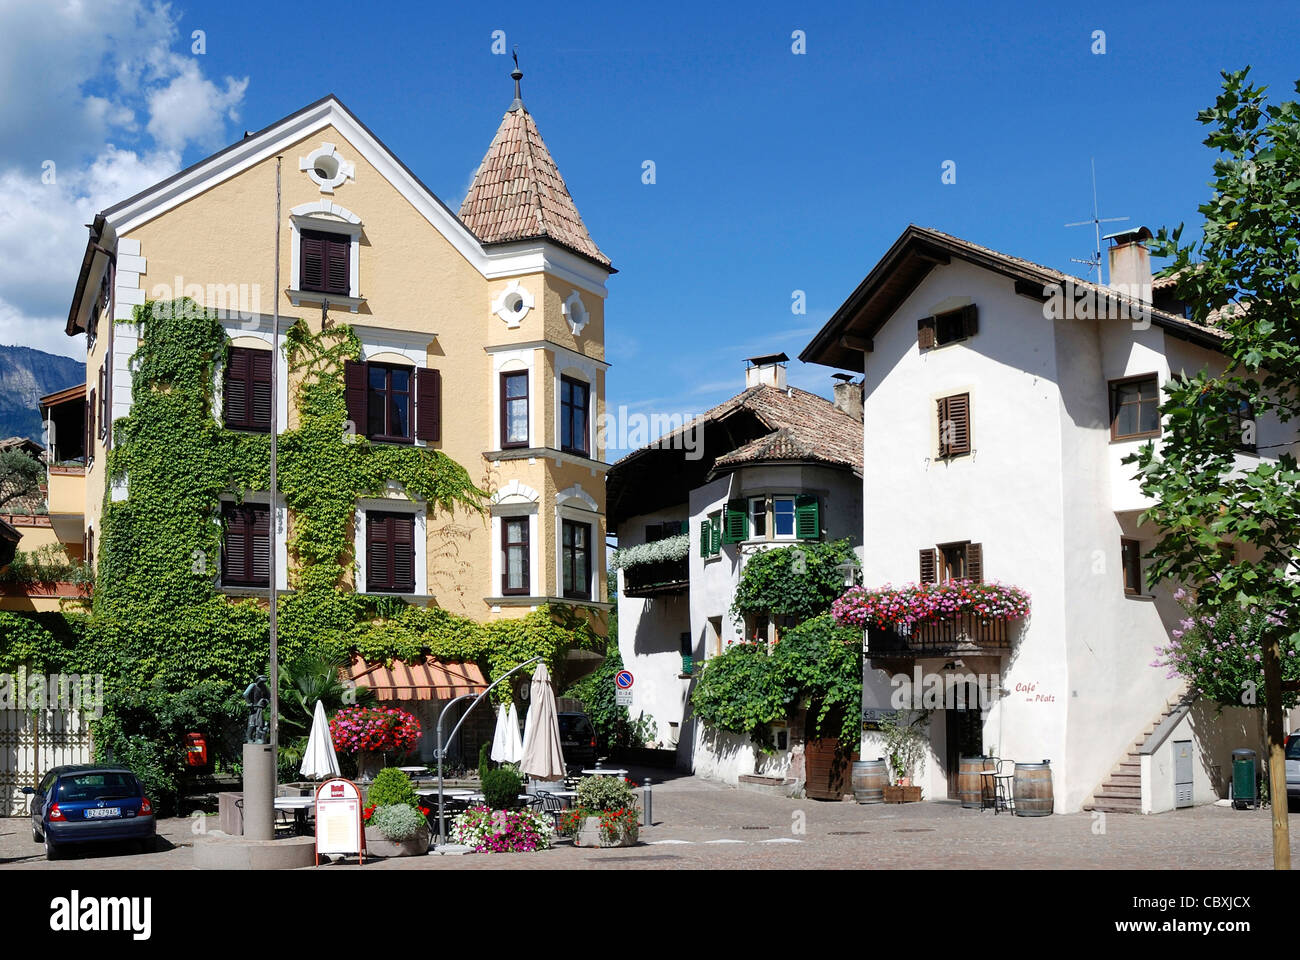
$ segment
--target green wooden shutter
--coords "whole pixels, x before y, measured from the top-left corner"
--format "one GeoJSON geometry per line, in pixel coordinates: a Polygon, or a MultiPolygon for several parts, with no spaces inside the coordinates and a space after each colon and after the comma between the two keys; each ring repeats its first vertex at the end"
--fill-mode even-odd
{"type": "Polygon", "coordinates": [[[746,501],[742,499],[728,500],[723,516],[722,531],[722,543],[739,543],[748,539],[749,527],[746,501]]]}
{"type": "Polygon", "coordinates": [[[708,517],[702,517],[700,525],[700,536],[699,547],[701,559],[710,557],[710,522],[708,517]]]}
{"type": "Polygon", "coordinates": [[[714,514],[709,518],[710,526],[710,555],[716,555],[720,553],[721,545],[721,519],[719,514],[714,514]]]}
{"type": "Polygon", "coordinates": [[[798,495],[795,500],[795,534],[797,539],[806,540],[813,540],[820,539],[821,532],[820,528],[819,501],[815,495],[798,495]]]}

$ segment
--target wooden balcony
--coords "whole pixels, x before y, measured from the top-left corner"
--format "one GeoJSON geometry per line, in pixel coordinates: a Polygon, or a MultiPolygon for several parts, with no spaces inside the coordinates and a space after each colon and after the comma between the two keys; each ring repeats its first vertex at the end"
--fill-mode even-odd
{"type": "Polygon", "coordinates": [[[623,594],[629,597],[647,598],[686,592],[689,586],[689,558],[684,558],[677,560],[668,560],[636,565],[623,569],[623,594]]]}
{"type": "Polygon", "coordinates": [[[916,658],[958,655],[998,655],[1010,652],[1014,634],[1018,632],[1021,621],[987,620],[967,614],[960,614],[918,624],[901,624],[886,628],[871,627],[867,632],[867,655],[871,657],[894,658],[916,658]]]}

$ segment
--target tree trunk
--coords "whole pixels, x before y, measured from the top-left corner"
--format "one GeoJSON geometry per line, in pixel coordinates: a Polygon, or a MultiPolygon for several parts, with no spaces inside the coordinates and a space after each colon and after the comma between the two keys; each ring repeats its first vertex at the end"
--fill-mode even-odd
{"type": "Polygon", "coordinates": [[[1279,636],[1270,634],[1263,645],[1263,666],[1265,689],[1265,711],[1268,745],[1269,797],[1272,814],[1273,857],[1276,870],[1291,870],[1288,818],[1288,803],[1283,725],[1282,686],[1279,636]]]}

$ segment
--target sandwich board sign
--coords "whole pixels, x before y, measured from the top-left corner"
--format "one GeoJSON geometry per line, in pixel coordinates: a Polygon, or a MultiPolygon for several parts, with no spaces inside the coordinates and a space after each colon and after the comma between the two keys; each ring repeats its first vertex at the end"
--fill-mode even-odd
{"type": "Polygon", "coordinates": [[[364,864],[365,839],[362,824],[362,799],[361,792],[354,782],[344,778],[331,778],[321,783],[315,792],[315,852],[317,865],[322,854],[333,855],[357,854],[364,864]]]}

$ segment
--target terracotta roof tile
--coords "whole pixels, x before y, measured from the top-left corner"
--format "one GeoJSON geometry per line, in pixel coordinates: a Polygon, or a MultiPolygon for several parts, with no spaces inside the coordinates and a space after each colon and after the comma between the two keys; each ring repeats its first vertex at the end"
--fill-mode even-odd
{"type": "MultiPolygon", "coordinates": [[[[750,463],[778,461],[818,461],[833,465],[849,467],[860,474],[863,466],[863,425],[861,421],[841,411],[823,397],[794,387],[783,389],[769,385],[759,385],[748,389],[699,415],[698,421],[719,421],[743,408],[749,410],[772,432],[740,446],[718,457],[714,465],[715,469],[732,467],[750,463]]],[[[664,446],[667,439],[690,428],[689,424],[641,449],[664,446]]],[[[640,451],[633,451],[619,460],[620,464],[640,451]]]]}
{"type": "Polygon", "coordinates": [[[565,183],[530,114],[521,106],[508,110],[477,172],[460,210],[460,219],[485,244],[534,239],[547,239],[608,267],[611,262],[590,237],[565,183]]]}

